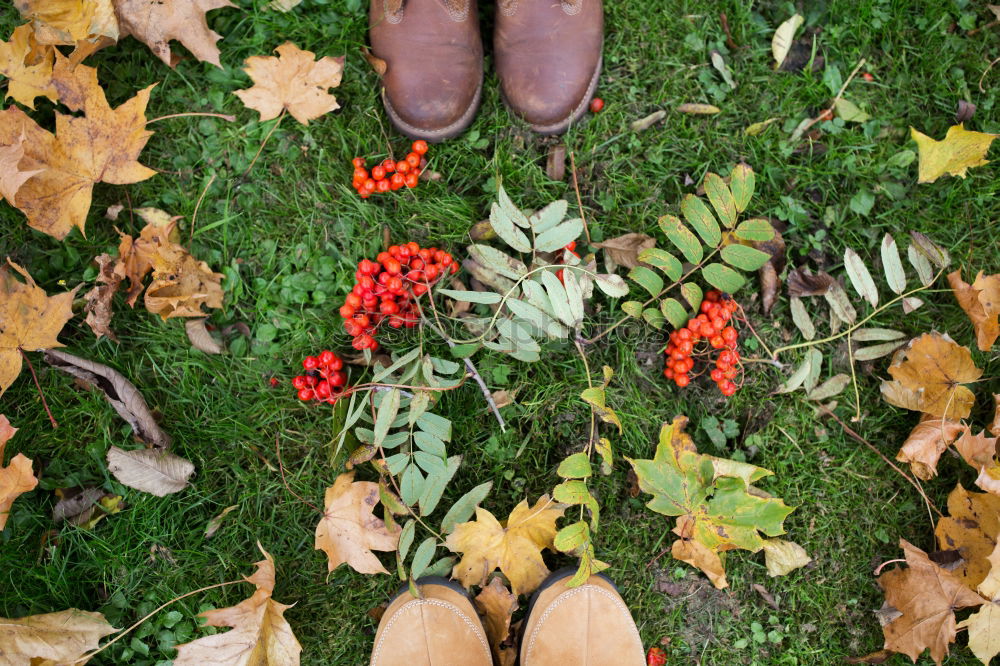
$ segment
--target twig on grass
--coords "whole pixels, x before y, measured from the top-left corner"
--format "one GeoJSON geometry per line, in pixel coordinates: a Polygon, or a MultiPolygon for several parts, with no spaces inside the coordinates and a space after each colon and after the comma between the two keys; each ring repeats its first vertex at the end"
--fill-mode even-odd
{"type": "Polygon", "coordinates": [[[318,507],[302,497],[293,490],[291,488],[287,482],[281,457],[279,441],[279,434],[276,433],[275,440],[276,453],[282,480],[286,490],[296,498],[322,515],[326,513],[318,508],[318,507]]]}
{"type": "Polygon", "coordinates": [[[797,129],[798,134],[802,135],[814,125],[827,117],[831,117],[836,108],[837,103],[842,97],[848,86],[859,71],[866,63],[866,59],[862,58],[857,64],[837,93],[832,102],[825,112],[818,115],[803,126],[797,129]]]}
{"type": "Polygon", "coordinates": [[[244,172],[240,176],[240,181],[247,176],[247,175],[252,169],[272,135],[276,130],[286,115],[286,111],[283,109],[276,122],[274,123],[262,142],[251,162],[244,172]]]}
{"type": "Polygon", "coordinates": [[[29,358],[19,346],[18,351],[28,366],[42,402],[43,406],[54,429],[58,429],[58,424],[54,418],[48,405],[34,369],[29,358]]]}
{"type": "Polygon", "coordinates": [[[163,120],[184,117],[213,117],[222,119],[228,122],[235,122],[236,118],[234,115],[206,112],[182,112],[180,113],[170,114],[151,119],[146,121],[146,125],[163,120]]]}
{"type": "Polygon", "coordinates": [[[591,243],[591,239],[587,222],[584,210],[582,203],[582,199],[577,176],[577,171],[575,163],[574,152],[570,150],[570,163],[574,189],[580,213],[580,217],[583,224],[584,229],[588,244],[591,243]]]}
{"type": "Polygon", "coordinates": [[[189,237],[189,246],[192,241],[195,232],[197,217],[200,207],[208,191],[216,179],[216,175],[214,172],[202,192],[197,202],[192,216],[190,236],[189,237]]]}

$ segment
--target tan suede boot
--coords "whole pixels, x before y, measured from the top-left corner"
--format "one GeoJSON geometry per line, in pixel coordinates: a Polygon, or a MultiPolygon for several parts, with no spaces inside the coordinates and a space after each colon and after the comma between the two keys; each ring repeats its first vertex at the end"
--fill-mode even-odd
{"type": "Polygon", "coordinates": [[[441,579],[425,579],[418,584],[424,598],[416,599],[406,589],[390,603],[381,618],[371,659],[370,666],[492,666],[492,659],[486,635],[481,622],[468,596],[460,586],[441,579]]]}
{"type": "Polygon", "coordinates": [[[641,666],[645,663],[643,647],[638,631],[630,613],[614,585],[603,576],[592,576],[584,585],[569,589],[566,584],[574,572],[567,570],[552,574],[533,599],[525,624],[520,647],[520,666],[641,666]]]}
{"type": "Polygon", "coordinates": [[[504,99],[513,112],[528,122],[534,131],[544,134],[555,134],[563,132],[585,113],[596,88],[601,68],[603,39],[603,10],[601,0],[499,0],[494,35],[495,63],[504,99]]]}
{"type": "Polygon", "coordinates": [[[383,100],[387,114],[395,127],[412,138],[439,141],[457,135],[472,122],[481,98],[483,74],[483,52],[475,3],[470,0],[371,0],[370,17],[370,38],[374,55],[386,62],[387,69],[383,79],[383,100]]]}

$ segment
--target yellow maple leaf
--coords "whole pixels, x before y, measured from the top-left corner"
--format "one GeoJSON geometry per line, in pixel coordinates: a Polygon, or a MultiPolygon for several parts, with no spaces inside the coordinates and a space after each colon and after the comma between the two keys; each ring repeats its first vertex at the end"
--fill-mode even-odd
{"type": "Polygon", "coordinates": [[[977,337],[977,345],[981,351],[989,351],[1000,334],[1000,323],[997,318],[1000,313],[1000,274],[986,276],[981,270],[971,285],[963,281],[960,270],[950,273],[947,277],[954,295],[972,323],[977,337]]]}
{"type": "Polygon", "coordinates": [[[37,351],[63,346],[57,339],[57,335],[72,316],[72,301],[79,286],[70,291],[50,297],[40,288],[23,268],[8,260],[8,265],[25,278],[23,283],[13,277],[6,266],[0,268],[0,397],[15,380],[22,368],[22,351],[37,351]]]}
{"type": "Polygon", "coordinates": [[[26,171],[21,169],[19,165],[24,156],[24,136],[22,135],[12,144],[8,146],[0,146],[0,197],[4,198],[11,202],[15,200],[17,192],[24,183],[35,175],[41,172],[41,170],[26,171]]]}
{"type": "Polygon", "coordinates": [[[992,142],[1000,135],[966,130],[962,123],[949,128],[944,139],[939,142],[911,127],[911,137],[917,143],[919,156],[918,165],[918,183],[932,183],[943,175],[948,174],[965,178],[967,169],[988,164],[985,156],[992,142]]]}
{"type": "Polygon", "coordinates": [[[207,611],[200,614],[206,625],[216,627],[232,627],[231,631],[203,637],[176,647],[178,653],[173,663],[177,666],[204,666],[208,664],[252,664],[256,666],[297,666],[300,662],[301,647],[283,614],[291,606],[276,602],[272,597],[276,577],[273,557],[257,544],[266,559],[256,563],[257,571],[245,580],[258,588],[253,595],[235,606],[207,611]]]}
{"type": "Polygon", "coordinates": [[[309,121],[340,107],[335,97],[326,91],[330,88],[339,87],[341,80],[345,57],[324,57],[316,61],[314,53],[300,49],[289,41],[277,48],[278,57],[262,56],[253,56],[247,59],[244,70],[256,84],[252,88],[234,91],[247,107],[259,111],[262,122],[276,118],[284,109],[301,123],[307,125],[309,121]]]}
{"type": "Polygon", "coordinates": [[[0,414],[0,530],[3,530],[13,503],[18,496],[35,488],[38,482],[32,471],[32,461],[21,453],[15,455],[8,466],[3,466],[4,451],[7,442],[18,430],[13,428],[5,415],[0,414]]]}
{"type": "Polygon", "coordinates": [[[14,4],[24,18],[31,21],[35,36],[41,44],[54,44],[73,45],[82,40],[101,36],[116,40],[119,36],[119,28],[112,0],[14,0],[14,4]]]}
{"type": "Polygon", "coordinates": [[[30,25],[21,25],[13,31],[8,42],[0,41],[0,75],[9,78],[6,98],[10,98],[34,110],[34,98],[41,96],[56,102],[57,94],[52,82],[54,50],[51,46],[41,46],[37,44],[30,25]]]}
{"type": "Polygon", "coordinates": [[[886,401],[896,406],[952,420],[965,418],[970,414],[976,396],[962,384],[977,381],[983,372],[975,364],[968,349],[955,343],[950,337],[936,333],[927,333],[910,342],[906,348],[898,352],[888,370],[894,381],[883,381],[880,388],[886,401]]]}
{"type": "Polygon", "coordinates": [[[565,513],[565,505],[553,502],[547,495],[542,495],[531,508],[525,499],[517,505],[503,525],[488,511],[480,507],[476,509],[476,520],[457,525],[446,541],[446,546],[454,552],[462,553],[462,559],[454,568],[452,575],[467,587],[475,584],[484,585],[489,574],[499,567],[509,580],[514,595],[532,593],[550,573],[541,556],[542,549],[553,547],[553,541],[557,531],[555,523],[565,513]]]}

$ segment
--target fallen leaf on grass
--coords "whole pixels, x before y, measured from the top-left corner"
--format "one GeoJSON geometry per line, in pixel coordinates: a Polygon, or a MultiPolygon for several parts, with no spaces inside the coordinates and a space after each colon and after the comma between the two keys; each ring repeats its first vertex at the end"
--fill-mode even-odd
{"type": "Polygon", "coordinates": [[[894,381],[882,381],[881,390],[887,402],[896,406],[952,420],[965,418],[969,415],[975,400],[974,393],[962,384],[977,381],[982,374],[982,370],[975,366],[969,350],[955,343],[950,337],[936,333],[927,333],[912,340],[907,347],[897,352],[888,370],[894,381]]]}
{"type": "Polygon", "coordinates": [[[262,666],[299,666],[301,647],[283,613],[292,606],[276,602],[272,597],[276,576],[273,558],[257,543],[265,559],[256,563],[257,571],[245,580],[258,588],[251,597],[231,607],[206,611],[199,614],[208,627],[232,627],[231,631],[203,637],[176,647],[178,653],[173,666],[245,665],[262,666]]]}
{"type": "Polygon", "coordinates": [[[256,84],[252,88],[234,91],[247,107],[259,111],[261,122],[274,119],[285,109],[297,120],[306,126],[309,121],[341,107],[335,97],[326,90],[340,86],[345,58],[324,57],[316,61],[314,53],[300,49],[289,41],[277,48],[278,57],[266,56],[253,56],[246,59],[244,70],[256,84]]]}
{"type": "Polygon", "coordinates": [[[44,356],[45,361],[55,368],[73,376],[103,392],[108,401],[118,414],[129,423],[137,437],[143,441],[159,449],[168,449],[171,442],[170,436],[160,428],[148,407],[142,395],[134,385],[118,371],[104,365],[60,351],[48,350],[44,356]]]}
{"type": "Polygon", "coordinates": [[[102,638],[118,630],[109,624],[101,613],[69,609],[62,611],[14,619],[0,618],[0,654],[3,658],[3,663],[13,666],[24,666],[37,664],[41,666],[80,663],[79,658],[97,648],[102,638]]]}
{"type": "Polygon", "coordinates": [[[227,507],[218,515],[212,518],[207,525],[204,535],[206,539],[211,538],[218,532],[221,527],[223,521],[228,514],[238,508],[237,504],[227,507]]]}
{"type": "Polygon", "coordinates": [[[804,296],[817,296],[826,294],[835,282],[834,278],[826,272],[820,271],[813,273],[806,267],[798,267],[788,273],[786,284],[790,298],[800,298],[804,296]]]}
{"type": "Polygon", "coordinates": [[[769,576],[773,577],[785,575],[810,563],[812,559],[807,553],[804,548],[797,543],[781,539],[774,538],[764,540],[763,548],[765,553],[765,563],[769,576]]]}
{"type": "Polygon", "coordinates": [[[968,432],[968,427],[957,421],[942,419],[929,414],[923,414],[919,422],[910,433],[896,456],[896,460],[910,464],[913,474],[923,480],[928,480],[937,475],[937,465],[942,453],[964,433],[968,432]]]}
{"type": "Polygon", "coordinates": [[[110,494],[99,488],[68,488],[66,489],[56,489],[55,493],[59,500],[53,509],[52,519],[57,523],[65,521],[84,530],[93,530],[102,519],[108,516],[120,513],[125,507],[122,496],[110,494]]]}
{"type": "Polygon", "coordinates": [[[675,108],[678,112],[697,115],[711,115],[720,113],[721,109],[714,105],[694,103],[684,103],[675,108]]]}
{"type": "Polygon", "coordinates": [[[484,618],[483,624],[494,656],[496,666],[513,666],[517,657],[517,649],[513,642],[508,640],[510,633],[510,626],[513,613],[518,609],[517,597],[508,590],[499,577],[495,576],[489,582],[475,598],[476,608],[484,618]]]}
{"type": "Polygon", "coordinates": [[[766,120],[754,123],[748,126],[744,130],[744,134],[747,136],[756,136],[761,134],[772,124],[781,118],[773,117],[766,120]]]}
{"type": "Polygon", "coordinates": [[[116,41],[119,36],[119,28],[115,15],[115,9],[111,0],[15,0],[14,5],[26,20],[31,21],[36,38],[42,44],[72,45],[93,36],[105,36],[116,41]]]}
{"type": "Polygon", "coordinates": [[[781,67],[791,48],[794,38],[795,33],[805,20],[800,14],[795,14],[790,18],[783,22],[776,30],[772,38],[771,47],[773,57],[775,61],[775,69],[781,67]]]}
{"type": "Polygon", "coordinates": [[[955,449],[969,465],[978,470],[992,466],[997,455],[998,437],[987,437],[984,431],[975,436],[969,428],[965,428],[963,434],[955,443],[955,449]]]}
{"type": "Polygon", "coordinates": [[[491,397],[499,410],[514,403],[514,397],[512,393],[506,390],[499,390],[491,393],[491,397]]]}
{"type": "Polygon", "coordinates": [[[223,351],[223,347],[208,331],[205,318],[200,318],[196,319],[190,319],[185,322],[185,328],[189,341],[193,347],[207,354],[221,354],[223,351]]]}
{"type": "Polygon", "coordinates": [[[963,281],[960,270],[948,274],[947,278],[956,299],[971,321],[976,334],[978,348],[982,351],[989,351],[1000,334],[1000,324],[997,319],[1000,314],[1000,274],[985,276],[981,270],[971,285],[963,281]]]}
{"type": "Polygon", "coordinates": [[[931,658],[939,665],[948,653],[948,645],[955,641],[956,631],[955,609],[981,605],[984,600],[977,594],[966,587],[957,577],[933,563],[923,551],[904,540],[899,540],[909,568],[895,568],[881,575],[877,581],[885,592],[886,604],[901,614],[883,626],[886,649],[905,654],[915,662],[925,649],[929,649],[931,658]]]}
{"type": "Polygon", "coordinates": [[[953,570],[955,575],[971,590],[975,590],[986,578],[991,568],[989,557],[994,552],[1000,532],[1000,497],[991,494],[971,492],[959,484],[948,496],[948,515],[939,519],[935,529],[935,535],[940,549],[947,550],[957,550],[963,559],[953,570]]]}
{"type": "Polygon", "coordinates": [[[272,0],[265,6],[270,9],[282,12],[287,12],[301,4],[302,0],[272,0]]]}
{"type": "Polygon", "coordinates": [[[143,449],[126,451],[112,445],[107,455],[108,469],[117,480],[126,486],[161,497],[181,491],[188,486],[188,480],[195,470],[194,466],[190,461],[165,451],[153,449],[143,449]]]}
{"type": "Polygon", "coordinates": [[[654,496],[646,505],[652,510],[665,515],[678,517],[673,532],[681,538],[672,545],[674,557],[690,563],[704,571],[717,588],[725,588],[727,584],[719,553],[735,549],[743,549],[757,552],[766,546],[761,534],[772,537],[784,533],[783,521],[792,510],[781,499],[773,498],[755,488],[752,483],[772,473],[768,470],[748,464],[698,453],[693,440],[683,431],[689,419],[679,415],[673,422],[662,427],[653,460],[638,460],[628,459],[638,478],[641,490],[654,496]]]}
{"type": "Polygon", "coordinates": [[[641,265],[637,255],[644,250],[655,247],[656,243],[655,239],[645,234],[639,233],[629,233],[598,243],[593,243],[594,247],[604,249],[606,254],[610,257],[615,264],[629,268],[634,268],[641,265]]]}
{"type": "Polygon", "coordinates": [[[16,379],[22,368],[22,351],[37,351],[63,346],[57,339],[58,334],[72,316],[72,302],[79,286],[70,291],[50,297],[40,288],[23,268],[8,260],[8,265],[0,267],[0,397],[16,379]],[[26,280],[21,282],[14,278],[9,269],[11,268],[26,280]]]}
{"type": "Polygon", "coordinates": [[[834,105],[837,116],[846,122],[850,122],[863,123],[868,121],[871,117],[868,113],[864,112],[858,105],[844,98],[838,98],[834,101],[834,105]]]}
{"type": "Polygon", "coordinates": [[[86,303],[85,307],[86,317],[85,321],[97,338],[105,336],[118,343],[117,337],[109,326],[113,315],[112,299],[126,275],[123,264],[110,255],[102,254],[94,258],[98,266],[97,282],[101,284],[92,288],[85,296],[86,303]]]}
{"type": "Polygon", "coordinates": [[[387,71],[387,65],[386,61],[374,55],[366,45],[361,45],[360,50],[364,59],[379,77],[384,77],[387,71]]]}
{"type": "MultiPolygon", "coordinates": [[[[566,165],[566,149],[565,145],[561,143],[551,145],[547,154],[546,167],[546,174],[549,179],[556,181],[563,181],[565,177],[566,165]]],[[[481,240],[472,235],[473,240],[481,240]]],[[[490,225],[490,231],[492,231],[492,225],[490,225]]]]}
{"type": "Polygon", "coordinates": [[[130,35],[146,44],[154,54],[170,67],[174,67],[180,59],[171,53],[169,41],[174,40],[179,41],[199,60],[220,67],[220,52],[216,43],[222,37],[208,27],[206,13],[211,10],[237,6],[226,0],[113,0],[123,36],[130,35]]]}
{"type": "Polygon", "coordinates": [[[720,74],[725,82],[731,89],[735,90],[737,85],[733,78],[732,74],[722,55],[719,51],[713,49],[710,54],[710,60],[712,65],[720,74]]]}
{"type": "Polygon", "coordinates": [[[955,119],[955,124],[964,124],[964,122],[971,120],[975,113],[977,108],[976,105],[966,100],[959,100],[957,104],[955,119]]]}
{"type": "MultiPolygon", "coordinates": [[[[662,120],[666,117],[666,111],[661,109],[631,123],[629,128],[634,132],[640,132],[644,131],[662,120]]],[[[686,111],[688,112],[695,113],[694,111],[686,111]]],[[[693,107],[697,105],[689,105],[693,107]]]]}
{"type": "Polygon", "coordinates": [[[372,551],[395,551],[398,545],[401,529],[397,524],[388,529],[384,521],[374,516],[373,511],[379,500],[379,487],[377,483],[362,481],[353,483],[354,471],[339,475],[333,486],[327,488],[325,495],[324,514],[317,526],[315,534],[315,549],[324,551],[328,557],[328,570],[332,571],[345,562],[356,571],[366,574],[389,573],[372,551]]]}
{"type": "MultiPolygon", "coordinates": [[[[17,429],[13,428],[5,415],[0,414],[0,530],[3,530],[9,515],[10,508],[17,497],[24,493],[32,490],[37,486],[38,480],[33,474],[32,465],[32,460],[20,453],[13,456],[9,464],[5,468],[3,464],[5,447],[10,438],[16,433],[17,429]]],[[[4,654],[0,649],[0,655],[4,654]]]]}
{"type": "Polygon", "coordinates": [[[965,178],[968,169],[984,165],[990,162],[984,158],[991,144],[1000,135],[966,130],[961,123],[949,128],[944,139],[939,142],[911,127],[911,137],[918,145],[918,183],[932,183],[943,175],[947,174],[965,178]]]}
{"type": "Polygon", "coordinates": [[[41,170],[22,171],[18,165],[24,156],[24,139],[23,135],[10,146],[0,146],[0,197],[4,198],[13,205],[17,192],[24,183],[35,175],[41,172],[41,170]]]}
{"type": "Polygon", "coordinates": [[[958,624],[958,628],[964,628],[968,630],[968,646],[975,656],[980,659],[985,666],[1000,652],[1000,603],[994,602],[985,604],[976,612],[958,624]]]}
{"type": "Polygon", "coordinates": [[[8,42],[0,41],[0,74],[8,79],[6,98],[11,98],[30,109],[34,109],[34,98],[45,97],[54,102],[58,97],[51,80],[54,55],[52,47],[39,45],[34,36],[34,31],[30,25],[23,25],[13,29],[8,42]]]}
{"type": "Polygon", "coordinates": [[[550,573],[541,556],[542,549],[552,548],[557,529],[555,523],[565,513],[565,505],[553,502],[547,495],[542,495],[532,508],[524,499],[514,508],[504,525],[485,509],[477,507],[475,520],[458,524],[447,538],[446,545],[451,551],[462,554],[462,559],[454,568],[451,576],[467,587],[474,585],[484,585],[488,576],[499,567],[510,582],[514,596],[532,593],[550,573]]]}
{"type": "Polygon", "coordinates": [[[771,593],[762,585],[754,583],[752,587],[761,597],[765,602],[775,610],[781,610],[777,602],[771,593]]]}

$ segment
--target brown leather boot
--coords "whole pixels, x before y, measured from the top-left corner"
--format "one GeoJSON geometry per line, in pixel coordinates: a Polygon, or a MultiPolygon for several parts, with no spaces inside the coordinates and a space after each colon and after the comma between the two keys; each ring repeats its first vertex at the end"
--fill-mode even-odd
{"type": "Polygon", "coordinates": [[[399,594],[387,607],[381,619],[376,635],[370,666],[492,666],[491,652],[483,626],[465,591],[459,586],[441,579],[424,579],[418,583],[423,599],[414,598],[407,589],[399,594]]]}
{"type": "Polygon", "coordinates": [[[475,4],[470,0],[371,0],[370,17],[370,38],[374,55],[386,62],[387,69],[383,79],[383,101],[388,115],[396,128],[412,138],[440,141],[457,135],[472,122],[481,97],[483,74],[483,53],[475,4]]]}
{"type": "Polygon", "coordinates": [[[601,0],[499,0],[494,35],[495,61],[504,99],[512,110],[530,124],[534,131],[544,134],[561,134],[585,112],[596,88],[602,63],[603,27],[603,10],[601,0]]]}
{"type": "Polygon", "coordinates": [[[629,611],[613,584],[604,576],[592,576],[584,585],[574,588],[566,587],[574,571],[565,570],[552,574],[533,599],[525,624],[520,647],[520,666],[642,666],[645,662],[643,647],[638,631],[629,611]]]}

